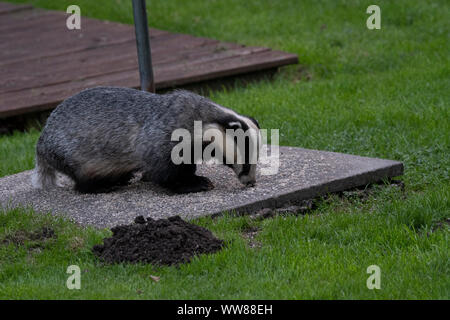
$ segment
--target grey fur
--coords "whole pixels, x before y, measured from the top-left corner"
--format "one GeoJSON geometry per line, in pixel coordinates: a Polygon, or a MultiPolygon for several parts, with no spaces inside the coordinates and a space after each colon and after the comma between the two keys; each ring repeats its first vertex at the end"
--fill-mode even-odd
{"type": "Polygon", "coordinates": [[[208,99],[191,92],[178,90],[168,94],[160,95],[126,88],[110,87],[99,87],[85,90],[63,101],[52,113],[48,119],[36,146],[36,165],[33,185],[38,188],[54,185],[56,170],[71,177],[80,191],[97,192],[114,185],[127,183],[134,172],[142,171],[144,179],[169,187],[183,180],[196,180],[188,183],[204,185],[200,188],[188,189],[180,192],[192,192],[205,190],[211,187],[204,178],[195,176],[195,166],[174,165],[170,158],[172,147],[178,143],[171,141],[171,133],[178,128],[184,128],[193,133],[194,121],[206,123],[224,123],[232,121],[242,121],[242,118],[236,117],[233,112],[214,103],[208,99]]]}

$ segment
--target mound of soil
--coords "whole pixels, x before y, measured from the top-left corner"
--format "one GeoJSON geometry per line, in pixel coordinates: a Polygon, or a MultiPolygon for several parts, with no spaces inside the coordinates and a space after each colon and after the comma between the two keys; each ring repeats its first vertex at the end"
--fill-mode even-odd
{"type": "Polygon", "coordinates": [[[135,219],[135,224],[117,226],[111,229],[113,236],[109,238],[104,238],[104,245],[97,245],[93,247],[93,252],[102,260],[109,263],[129,262],[134,263],[141,262],[162,265],[172,265],[182,263],[189,262],[193,256],[206,253],[213,253],[221,249],[224,243],[222,240],[218,239],[208,230],[199,226],[185,222],[178,216],[171,217],[167,219],[156,220],[140,216],[135,219]]]}

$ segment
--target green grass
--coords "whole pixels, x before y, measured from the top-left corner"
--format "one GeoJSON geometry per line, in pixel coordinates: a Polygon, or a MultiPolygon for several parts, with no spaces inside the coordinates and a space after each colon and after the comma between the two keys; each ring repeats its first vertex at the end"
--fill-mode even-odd
{"type": "MultiPolygon", "coordinates": [[[[390,186],[376,186],[371,188],[367,199],[334,196],[321,200],[317,209],[305,215],[284,217],[255,222],[243,217],[204,218],[196,221],[229,242],[226,249],[214,255],[202,256],[179,268],[136,265],[105,266],[98,262],[90,252],[91,247],[109,232],[83,228],[51,216],[37,215],[23,208],[0,213],[0,240],[18,230],[34,230],[43,225],[53,225],[58,238],[47,241],[37,250],[27,243],[21,246],[0,244],[0,298],[262,298],[311,299],[328,298],[449,299],[450,293],[448,227],[444,221],[450,217],[449,193],[450,143],[450,98],[449,29],[450,4],[446,1],[377,1],[382,11],[382,30],[367,30],[365,10],[371,1],[233,1],[149,1],[149,20],[152,27],[254,45],[267,46],[299,54],[300,65],[284,68],[273,81],[263,81],[244,86],[237,82],[234,88],[210,93],[213,99],[240,112],[255,116],[264,128],[280,128],[280,144],[401,160],[405,163],[405,190],[390,186]],[[65,286],[67,265],[78,264],[82,271],[82,290],[68,290],[65,286]],[[381,290],[367,290],[367,267],[373,263],[381,267],[381,290]],[[260,246],[251,249],[242,231],[253,224],[260,230],[256,238],[260,246]],[[161,276],[160,282],[151,281],[150,275],[161,276]]],[[[40,133],[34,131],[0,137],[0,176],[33,168],[33,146],[40,133]]],[[[131,1],[78,1],[83,15],[127,23],[132,23],[131,1]]],[[[30,2],[42,7],[63,10],[74,1],[37,0],[16,2],[30,2]]]]}
{"type": "Polygon", "coordinates": [[[338,198],[328,203],[323,202],[314,214],[297,218],[283,217],[257,222],[244,217],[225,216],[216,220],[206,218],[196,221],[227,241],[226,249],[216,254],[197,258],[191,263],[178,267],[158,267],[147,265],[102,265],[89,250],[93,244],[98,243],[108,232],[78,227],[62,220],[17,209],[0,216],[0,225],[7,235],[14,235],[17,230],[39,230],[43,225],[56,229],[57,238],[43,243],[41,251],[32,251],[33,246],[28,244],[18,247],[14,244],[0,246],[0,291],[2,298],[113,298],[188,299],[247,298],[251,299],[382,298],[392,299],[415,298],[448,298],[448,231],[431,232],[431,225],[447,215],[449,191],[431,190],[425,194],[411,196],[409,201],[397,200],[398,192],[379,189],[380,194],[388,201],[381,204],[373,198],[363,205],[337,207],[338,198]],[[81,290],[69,290],[65,287],[67,267],[73,263],[81,267],[81,290]],[[381,290],[368,290],[366,286],[366,268],[373,263],[381,267],[381,290]],[[261,230],[256,239],[261,245],[251,250],[246,239],[241,234],[250,226],[256,226],[261,230]],[[154,282],[149,275],[160,276],[160,282],[154,282]]]}

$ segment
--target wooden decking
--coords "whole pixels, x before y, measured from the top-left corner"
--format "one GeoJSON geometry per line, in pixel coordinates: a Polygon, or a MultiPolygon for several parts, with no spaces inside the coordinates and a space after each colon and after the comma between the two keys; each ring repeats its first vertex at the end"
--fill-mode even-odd
{"type": "MultiPolygon", "coordinates": [[[[133,26],[82,17],[81,30],[67,30],[66,25],[67,14],[63,12],[36,9],[28,5],[16,5],[0,2],[0,118],[4,118],[53,108],[62,100],[85,88],[103,85],[120,86],[139,88],[139,77],[134,30],[133,26]]],[[[239,44],[222,42],[212,39],[151,29],[150,33],[156,88],[160,89],[280,67],[284,65],[297,63],[298,59],[296,55],[261,47],[247,47],[239,44]]]]}

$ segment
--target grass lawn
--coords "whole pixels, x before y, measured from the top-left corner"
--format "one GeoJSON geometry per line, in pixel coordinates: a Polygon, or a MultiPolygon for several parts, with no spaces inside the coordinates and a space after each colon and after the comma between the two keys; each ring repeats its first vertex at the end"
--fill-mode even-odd
{"type": "MultiPolygon", "coordinates": [[[[237,1],[166,0],[148,2],[150,25],[156,28],[254,45],[267,46],[299,54],[300,65],[283,68],[272,81],[261,81],[244,87],[237,81],[234,88],[210,93],[213,100],[258,119],[263,128],[280,128],[280,144],[400,160],[405,163],[404,189],[390,185],[370,187],[363,198],[353,192],[318,200],[317,208],[305,215],[280,217],[259,221],[243,217],[202,218],[195,222],[210,229],[228,243],[226,249],[216,254],[197,258],[191,263],[177,267],[161,267],[146,265],[103,265],[90,253],[90,248],[111,232],[78,226],[50,215],[38,215],[25,208],[0,212],[0,299],[29,298],[56,298],[245,299],[450,299],[449,255],[450,181],[449,177],[450,159],[450,70],[449,57],[450,3],[444,0],[376,1],[382,12],[382,30],[366,29],[366,9],[373,1],[261,0],[237,1]],[[44,226],[52,226],[57,237],[44,240],[10,241],[44,226]],[[66,268],[74,263],[82,269],[81,290],[68,290],[66,268]],[[377,264],[381,270],[381,290],[368,290],[366,268],[377,264]],[[259,229],[252,241],[244,235],[251,226],[259,229]],[[152,281],[150,275],[160,276],[160,282],[152,281]]],[[[0,177],[33,168],[34,146],[40,132],[33,131],[0,137],[0,177]]],[[[77,0],[83,15],[132,24],[131,1],[77,0]]],[[[73,0],[37,0],[28,2],[44,8],[64,10],[73,0]]]]}

